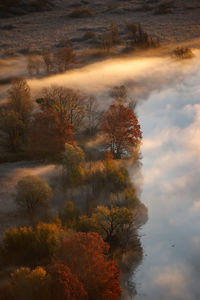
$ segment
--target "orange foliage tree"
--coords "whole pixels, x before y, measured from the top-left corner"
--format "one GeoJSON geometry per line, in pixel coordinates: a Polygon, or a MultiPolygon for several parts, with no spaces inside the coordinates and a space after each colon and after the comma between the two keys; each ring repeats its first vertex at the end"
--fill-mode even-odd
{"type": "Polygon", "coordinates": [[[78,279],[76,275],[72,274],[70,269],[65,265],[61,264],[55,264],[48,269],[50,277],[49,283],[49,287],[50,299],[55,300],[55,299],[64,300],[80,300],[87,299],[87,293],[86,293],[82,284],[78,279]]]}
{"type": "Polygon", "coordinates": [[[142,134],[138,120],[135,114],[132,109],[121,104],[112,104],[106,113],[102,122],[102,130],[106,137],[106,145],[109,150],[115,158],[121,158],[122,155],[129,152],[131,148],[139,144],[142,138],[142,134]]]}
{"type": "Polygon", "coordinates": [[[29,144],[29,148],[30,152],[33,156],[41,158],[49,157],[54,157],[64,151],[64,147],[66,142],[71,144],[73,141],[73,136],[72,127],[70,123],[63,119],[61,120],[57,112],[50,109],[47,109],[37,113],[34,116],[30,126],[29,144]]]}
{"type": "Polygon", "coordinates": [[[81,232],[75,234],[70,238],[63,240],[59,250],[56,257],[59,263],[65,264],[70,268],[72,273],[77,276],[78,280],[82,283],[84,288],[88,295],[88,300],[96,299],[97,300],[118,300],[121,294],[121,290],[119,286],[120,272],[116,267],[115,262],[109,261],[107,255],[104,253],[107,253],[109,249],[109,245],[105,243],[100,235],[96,233],[79,233],[81,232]]]}

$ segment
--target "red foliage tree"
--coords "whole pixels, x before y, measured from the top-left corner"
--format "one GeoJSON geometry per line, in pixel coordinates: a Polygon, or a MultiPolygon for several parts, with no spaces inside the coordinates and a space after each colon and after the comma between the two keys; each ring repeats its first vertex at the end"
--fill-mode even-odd
{"type": "Polygon", "coordinates": [[[121,104],[112,104],[106,113],[102,122],[102,130],[106,136],[106,145],[109,150],[115,158],[120,158],[123,153],[128,153],[131,147],[135,146],[140,143],[142,138],[142,134],[138,120],[135,114],[132,109],[121,104]]]}
{"type": "Polygon", "coordinates": [[[64,117],[61,119],[57,112],[49,109],[44,110],[35,114],[30,126],[29,145],[29,150],[31,154],[35,157],[43,158],[48,156],[53,157],[64,151],[64,147],[65,143],[73,143],[73,136],[72,127],[70,123],[66,121],[64,117]]]}
{"type": "Polygon", "coordinates": [[[78,280],[77,276],[72,274],[70,269],[65,265],[61,264],[56,264],[50,267],[49,266],[48,272],[50,276],[49,288],[50,298],[50,299],[55,300],[55,299],[64,300],[80,300],[87,299],[87,294],[84,289],[82,283],[78,280]]]}
{"type": "Polygon", "coordinates": [[[88,300],[115,300],[119,299],[121,294],[121,290],[119,286],[120,272],[121,271],[117,270],[115,262],[109,261],[106,254],[109,249],[109,245],[103,241],[102,237],[96,233],[76,233],[70,238],[63,240],[57,255],[57,260],[62,263],[67,265],[71,270],[74,275],[76,275],[79,280],[83,285],[85,290],[88,294],[88,300]]]}

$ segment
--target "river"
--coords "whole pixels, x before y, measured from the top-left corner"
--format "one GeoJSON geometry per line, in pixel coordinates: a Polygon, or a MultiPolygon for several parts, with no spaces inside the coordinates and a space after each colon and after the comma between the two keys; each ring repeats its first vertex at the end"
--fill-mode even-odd
{"type": "MultiPolygon", "coordinates": [[[[161,300],[200,300],[199,278],[200,274],[200,153],[200,68],[194,70],[169,86],[152,93],[148,99],[137,109],[144,136],[142,149],[143,163],[142,171],[144,180],[141,200],[148,206],[149,221],[141,230],[144,258],[134,277],[138,294],[136,299],[161,300]]],[[[195,58],[196,63],[199,67],[199,58],[195,58]]]]}

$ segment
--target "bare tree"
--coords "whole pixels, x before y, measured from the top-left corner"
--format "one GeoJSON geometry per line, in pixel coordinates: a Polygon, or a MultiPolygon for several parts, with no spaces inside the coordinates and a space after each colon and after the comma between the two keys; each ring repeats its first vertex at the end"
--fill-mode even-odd
{"type": "Polygon", "coordinates": [[[76,56],[73,50],[70,46],[66,46],[66,47],[59,48],[55,51],[54,56],[54,60],[55,68],[56,68],[58,72],[63,72],[67,70],[72,65],[76,62],[76,56]]]}
{"type": "Polygon", "coordinates": [[[34,56],[30,55],[32,56],[28,56],[27,63],[27,68],[28,72],[31,76],[35,75],[39,75],[40,73],[40,69],[42,65],[42,62],[39,56],[34,56]]]}
{"type": "Polygon", "coordinates": [[[71,123],[72,126],[76,129],[80,126],[82,121],[84,117],[84,98],[80,93],[78,90],[75,90],[58,86],[52,86],[43,90],[43,96],[39,101],[40,105],[48,107],[58,112],[61,119],[63,118],[67,119],[67,121],[71,123]]]}
{"type": "Polygon", "coordinates": [[[27,122],[31,112],[32,112],[33,106],[31,96],[30,88],[25,79],[21,78],[22,79],[17,79],[13,81],[11,88],[8,91],[9,97],[8,101],[8,105],[9,109],[14,111],[18,113],[20,115],[20,119],[25,123],[27,122]]]}
{"type": "Polygon", "coordinates": [[[86,130],[89,134],[91,136],[96,133],[101,121],[102,114],[99,110],[99,106],[95,97],[91,96],[86,100],[85,105],[85,116],[84,123],[86,130]]]}
{"type": "Polygon", "coordinates": [[[53,62],[51,53],[49,49],[43,49],[42,54],[42,58],[46,69],[46,73],[48,74],[52,72],[53,66],[53,62]]]}
{"type": "Polygon", "coordinates": [[[113,43],[112,34],[109,30],[108,32],[105,32],[101,37],[101,46],[105,53],[107,52],[108,53],[110,52],[113,46],[113,43]]]}

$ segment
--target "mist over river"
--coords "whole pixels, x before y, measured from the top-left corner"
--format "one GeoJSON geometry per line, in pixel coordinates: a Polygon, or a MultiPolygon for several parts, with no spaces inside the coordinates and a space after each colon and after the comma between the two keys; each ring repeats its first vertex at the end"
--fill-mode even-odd
{"type": "MultiPolygon", "coordinates": [[[[140,231],[142,244],[144,251],[144,258],[142,263],[136,271],[134,277],[137,293],[136,300],[200,300],[199,280],[200,276],[200,55],[199,51],[194,51],[196,57],[190,60],[178,62],[170,57],[142,57],[127,59],[112,59],[85,67],[80,70],[75,70],[47,78],[28,80],[34,95],[39,95],[41,88],[54,84],[80,89],[87,93],[97,95],[97,100],[103,107],[107,107],[111,102],[108,91],[114,85],[127,85],[129,97],[138,101],[136,110],[143,133],[142,156],[142,173],[143,181],[141,188],[141,201],[147,206],[149,219],[140,231]]],[[[23,167],[18,162],[15,167],[11,167],[12,164],[0,164],[0,170],[10,169],[9,176],[12,184],[11,177],[23,175],[27,165],[23,161],[23,167]]],[[[4,208],[5,195],[9,196],[13,191],[8,184],[8,190],[0,190],[0,204],[4,208]]],[[[1,173],[0,180],[6,180],[7,173],[1,173]]],[[[27,164],[28,173],[32,173],[31,167],[27,164]]],[[[0,215],[4,213],[0,208],[0,215]]]]}

